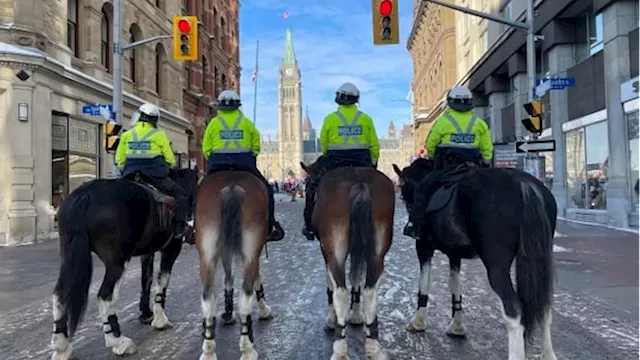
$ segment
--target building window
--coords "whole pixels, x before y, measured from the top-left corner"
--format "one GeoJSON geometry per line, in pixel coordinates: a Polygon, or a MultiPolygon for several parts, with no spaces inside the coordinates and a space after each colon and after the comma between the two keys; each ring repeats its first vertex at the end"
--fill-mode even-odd
{"type": "Polygon", "coordinates": [[[164,48],[161,43],[156,46],[155,63],[155,80],[156,92],[160,98],[163,98],[164,94],[163,90],[164,86],[163,81],[165,69],[164,70],[165,54],[164,48]]]}
{"type": "Polygon", "coordinates": [[[185,14],[189,14],[190,12],[190,3],[189,5],[190,0],[183,0],[182,5],[183,11],[185,14]]]}
{"type": "Polygon", "coordinates": [[[590,54],[592,55],[598,52],[603,50],[603,17],[602,13],[599,13],[594,16],[591,13],[588,19],[589,23],[589,38],[590,54]]]}
{"type": "Polygon", "coordinates": [[[629,182],[631,189],[631,199],[632,211],[636,212],[636,213],[640,211],[639,206],[639,160],[640,162],[639,155],[639,112],[635,110],[635,112],[627,114],[628,130],[629,162],[630,169],[629,174],[629,182]]]}
{"type": "Polygon", "coordinates": [[[220,21],[220,32],[219,30],[220,41],[219,43],[222,49],[222,50],[226,52],[227,49],[226,44],[226,35],[225,31],[226,27],[226,22],[224,18],[221,18],[220,21]]]}
{"type": "Polygon", "coordinates": [[[78,0],[68,0],[67,12],[67,44],[72,51],[75,57],[79,57],[78,38],[78,0]]]}
{"type": "MultiPolygon", "coordinates": [[[[129,64],[130,70],[129,77],[131,81],[135,83],[136,81],[136,55],[137,50],[133,49],[132,49],[130,53],[129,60],[129,64]]],[[[136,40],[137,42],[134,32],[134,25],[132,25],[130,31],[130,44],[135,42],[136,40]]]]}
{"type": "Polygon", "coordinates": [[[206,95],[207,91],[206,81],[207,77],[208,67],[207,61],[205,56],[202,56],[202,69],[201,86],[202,90],[206,95]]]}
{"type": "Polygon", "coordinates": [[[108,15],[103,7],[102,13],[101,26],[101,62],[102,66],[106,68],[107,72],[111,72],[111,66],[110,57],[111,59],[110,46],[111,42],[110,35],[110,28],[109,24],[108,15]]]}
{"type": "Polygon", "coordinates": [[[191,86],[191,74],[189,62],[185,62],[184,64],[185,80],[185,89],[189,90],[191,86]]]}
{"type": "Polygon", "coordinates": [[[606,209],[606,189],[608,169],[608,135],[607,120],[565,133],[566,134],[567,186],[570,207],[586,209],[606,209]]]}
{"type": "Polygon", "coordinates": [[[214,30],[213,28],[214,33],[214,37],[215,41],[219,43],[219,29],[218,12],[216,8],[214,8],[213,13],[213,18],[214,30]]]}
{"type": "MultiPolygon", "coordinates": [[[[507,20],[511,20],[512,18],[512,2],[508,1],[502,8],[500,11],[500,16],[505,19],[507,20]]],[[[510,27],[504,24],[500,24],[500,31],[501,33],[506,31],[510,27]]]]}

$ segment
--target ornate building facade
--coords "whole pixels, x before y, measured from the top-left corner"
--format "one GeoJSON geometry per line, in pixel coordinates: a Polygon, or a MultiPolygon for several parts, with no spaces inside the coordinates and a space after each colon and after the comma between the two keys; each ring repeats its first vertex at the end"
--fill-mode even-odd
{"type": "Polygon", "coordinates": [[[451,86],[456,83],[457,77],[456,13],[452,10],[427,1],[414,0],[414,13],[412,29],[407,42],[407,48],[411,54],[413,61],[413,71],[414,147],[417,153],[424,144],[427,136],[436,118],[444,111],[441,101],[451,86]]]}
{"type": "MultiPolygon", "coordinates": [[[[107,175],[113,166],[113,157],[105,153],[104,146],[103,117],[83,113],[83,105],[112,104],[113,36],[113,9],[111,1],[95,0],[0,0],[0,152],[3,158],[0,162],[0,245],[22,244],[46,239],[55,234],[54,210],[68,194],[84,182],[107,175]]],[[[171,39],[141,45],[125,53],[122,64],[124,78],[123,111],[125,129],[133,113],[142,102],[156,103],[162,108],[160,126],[166,131],[183,166],[188,166],[189,134],[194,132],[193,126],[183,112],[185,65],[171,61],[171,39]]],[[[124,1],[121,38],[125,44],[155,36],[172,34],[171,16],[195,8],[197,1],[172,0],[139,1],[124,1]]],[[[237,2],[231,0],[218,7],[221,26],[229,36],[237,38],[237,2]]],[[[201,44],[207,62],[218,65],[229,79],[237,79],[237,58],[225,57],[201,44]]],[[[209,32],[214,29],[211,11],[205,11],[201,16],[205,25],[203,31],[209,32]]],[[[204,83],[193,71],[192,82],[204,83]]],[[[204,80],[205,84],[212,88],[213,80],[204,80]]],[[[225,41],[227,47],[233,47],[234,41],[225,41]]]]}
{"type": "Polygon", "coordinates": [[[397,133],[394,123],[392,121],[388,127],[387,136],[380,138],[380,157],[378,161],[378,170],[382,172],[396,182],[398,177],[391,164],[395,164],[401,168],[410,165],[411,157],[414,153],[414,138],[412,129],[412,125],[408,124],[403,125],[399,133],[397,133]]]}

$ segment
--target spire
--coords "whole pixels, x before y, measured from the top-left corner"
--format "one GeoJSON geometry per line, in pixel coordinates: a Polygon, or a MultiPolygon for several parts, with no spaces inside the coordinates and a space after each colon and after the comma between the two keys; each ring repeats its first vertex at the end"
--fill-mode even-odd
{"type": "Polygon", "coordinates": [[[308,109],[308,104],[305,109],[305,118],[303,124],[303,131],[308,131],[312,130],[312,124],[310,120],[308,109]]]}
{"type": "Polygon", "coordinates": [[[295,55],[294,45],[293,44],[292,35],[290,29],[286,29],[285,42],[285,46],[284,53],[282,61],[285,64],[295,64],[297,63],[295,55]]]}

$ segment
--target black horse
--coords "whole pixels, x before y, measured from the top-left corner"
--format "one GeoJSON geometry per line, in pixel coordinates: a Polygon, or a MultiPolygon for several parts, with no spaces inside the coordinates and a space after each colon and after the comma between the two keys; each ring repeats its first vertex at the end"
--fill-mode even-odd
{"type": "MultiPolygon", "coordinates": [[[[173,198],[162,194],[142,182],[123,179],[112,180],[98,179],[86,183],[71,193],[61,206],[58,214],[61,266],[53,297],[54,332],[51,343],[53,352],[52,359],[70,359],[74,354],[69,340],[79,325],[86,306],[93,268],[91,251],[95,253],[105,265],[105,275],[98,293],[98,303],[106,345],[117,355],[133,354],[137,349],[132,340],[121,334],[114,306],[119,294],[119,290],[126,268],[132,257],[141,256],[142,268],[141,321],[146,322],[152,319],[151,326],[160,330],[171,326],[164,312],[165,297],[172,267],[181,250],[183,234],[174,234],[173,198]],[[149,308],[149,295],[153,271],[153,254],[159,250],[162,255],[153,313],[149,308]]],[[[190,169],[171,171],[171,176],[189,196],[192,214],[197,184],[197,173],[190,169]]]]}
{"type": "Polygon", "coordinates": [[[466,337],[466,329],[463,322],[461,287],[459,277],[461,259],[480,258],[487,270],[490,285],[501,300],[503,318],[508,332],[509,360],[525,360],[525,343],[530,337],[534,329],[541,327],[543,334],[543,360],[556,360],[550,334],[553,287],[553,239],[557,217],[556,201],[550,191],[538,179],[524,172],[512,169],[471,167],[452,175],[447,182],[434,182],[429,176],[434,170],[433,160],[419,159],[401,171],[394,163],[394,171],[399,175],[402,194],[417,232],[416,248],[421,268],[418,299],[418,308],[406,330],[423,332],[426,328],[428,294],[431,281],[430,275],[432,258],[435,250],[439,250],[449,257],[450,265],[449,287],[452,294],[452,321],[447,331],[448,335],[466,337]],[[517,292],[513,287],[509,270],[515,258],[517,292]]]}

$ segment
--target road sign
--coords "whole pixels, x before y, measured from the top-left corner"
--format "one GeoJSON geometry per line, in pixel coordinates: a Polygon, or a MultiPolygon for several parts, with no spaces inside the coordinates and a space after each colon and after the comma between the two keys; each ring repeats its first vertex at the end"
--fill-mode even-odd
{"type": "Polygon", "coordinates": [[[87,115],[98,116],[103,116],[106,120],[115,119],[113,111],[113,105],[109,104],[110,105],[104,105],[97,104],[93,105],[84,105],[82,108],[82,113],[87,115]]]}
{"type": "Polygon", "coordinates": [[[562,90],[571,87],[575,87],[575,78],[571,77],[565,78],[553,78],[537,79],[536,83],[537,85],[533,90],[536,97],[541,97],[545,95],[547,91],[552,90],[562,90]]]}
{"type": "Polygon", "coordinates": [[[556,146],[555,140],[539,140],[535,141],[534,140],[530,141],[520,141],[516,142],[516,153],[541,152],[547,152],[551,151],[551,152],[555,151],[556,146]]]}

